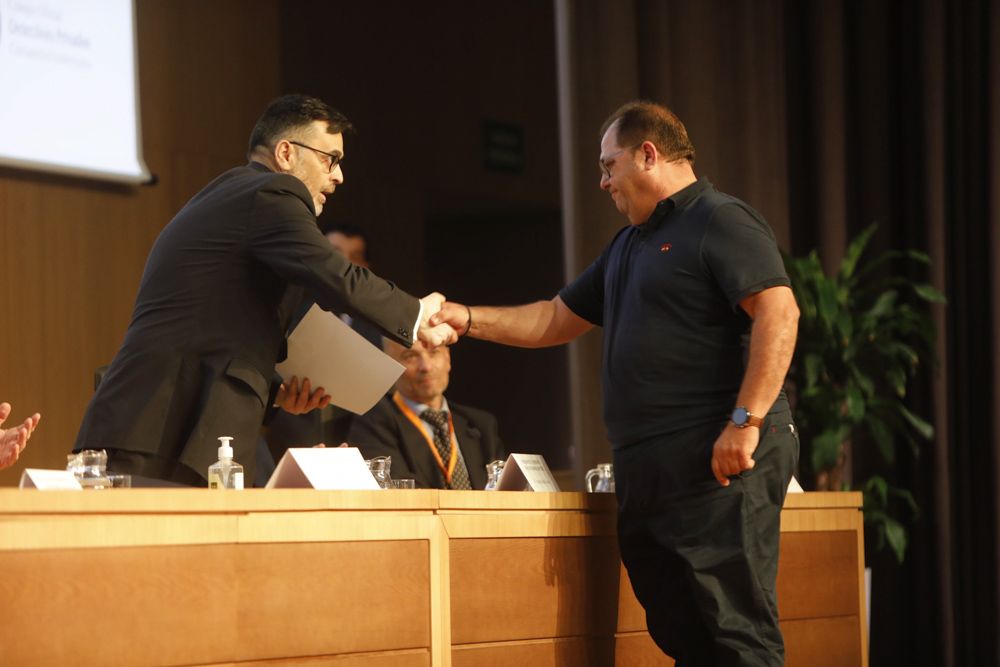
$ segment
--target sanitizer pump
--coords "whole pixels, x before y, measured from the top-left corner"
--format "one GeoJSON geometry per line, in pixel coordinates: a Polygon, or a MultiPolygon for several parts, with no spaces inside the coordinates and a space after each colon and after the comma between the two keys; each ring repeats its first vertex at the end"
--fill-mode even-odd
{"type": "Polygon", "coordinates": [[[233,460],[233,449],[230,443],[233,438],[228,436],[218,437],[220,444],[218,451],[218,461],[209,467],[208,471],[209,489],[244,489],[244,467],[233,460]]]}

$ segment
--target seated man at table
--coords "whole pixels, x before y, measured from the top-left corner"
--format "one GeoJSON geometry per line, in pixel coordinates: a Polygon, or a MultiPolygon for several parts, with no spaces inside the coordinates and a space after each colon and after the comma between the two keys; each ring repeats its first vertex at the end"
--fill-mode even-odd
{"type": "Polygon", "coordinates": [[[353,419],[346,442],[358,447],[366,459],[378,456],[392,456],[391,475],[394,479],[414,478],[417,488],[462,489],[484,489],[487,479],[485,467],[490,461],[506,457],[495,417],[487,412],[447,401],[443,395],[449,381],[451,366],[449,349],[443,346],[432,350],[419,341],[408,349],[386,339],[384,351],[406,367],[392,395],[381,399],[367,414],[353,419]]]}

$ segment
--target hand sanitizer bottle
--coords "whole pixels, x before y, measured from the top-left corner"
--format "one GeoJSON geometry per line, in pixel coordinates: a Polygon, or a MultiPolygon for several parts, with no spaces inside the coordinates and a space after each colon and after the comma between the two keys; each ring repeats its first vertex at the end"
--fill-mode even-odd
{"type": "Polygon", "coordinates": [[[220,442],[218,453],[219,460],[208,468],[209,489],[244,489],[244,467],[233,460],[233,450],[230,443],[233,438],[228,436],[223,436],[218,438],[220,442]]]}

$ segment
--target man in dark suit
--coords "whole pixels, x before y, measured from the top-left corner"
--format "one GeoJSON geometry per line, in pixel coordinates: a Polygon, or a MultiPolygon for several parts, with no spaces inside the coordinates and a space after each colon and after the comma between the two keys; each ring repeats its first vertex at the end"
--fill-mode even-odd
{"type": "Polygon", "coordinates": [[[193,197],[165,228],[150,251],[126,338],[86,411],[74,449],[107,448],[110,470],[192,485],[204,485],[208,466],[215,461],[219,436],[234,436],[235,459],[247,467],[247,477],[252,479],[258,432],[267,411],[277,404],[296,413],[327,405],[330,399],[319,389],[311,393],[308,381],[272,385],[275,363],[286,356],[286,335],[294,313],[307,294],[324,309],[364,316],[399,344],[410,346],[418,336],[433,346],[456,340],[454,331],[426,327],[426,319],[440,307],[441,294],[419,300],[333,251],[315,223],[327,197],[343,182],[344,131],[350,128],[349,120],[320,100],[299,95],[287,95],[272,102],[258,121],[249,140],[249,164],[224,173],[193,197]]]}
{"type": "Polygon", "coordinates": [[[347,442],[359,448],[366,459],[384,455],[392,456],[391,473],[393,478],[414,478],[417,488],[484,489],[487,481],[485,466],[491,461],[506,458],[495,417],[487,412],[447,401],[444,396],[450,377],[450,353],[447,347],[430,348],[418,341],[409,349],[387,340],[385,344],[386,352],[406,367],[391,397],[384,398],[367,413],[352,420],[347,442]]]}

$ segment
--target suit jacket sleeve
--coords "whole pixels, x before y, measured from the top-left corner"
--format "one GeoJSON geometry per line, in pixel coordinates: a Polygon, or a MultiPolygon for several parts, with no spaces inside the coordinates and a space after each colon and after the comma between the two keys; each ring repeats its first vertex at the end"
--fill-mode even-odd
{"type": "Polygon", "coordinates": [[[248,232],[251,251],[256,258],[287,281],[305,287],[322,309],[329,311],[341,311],[366,318],[394,340],[408,346],[412,345],[416,332],[412,330],[419,311],[419,300],[365,268],[353,265],[332,249],[317,227],[304,185],[295,176],[274,175],[256,194],[248,232]]]}

